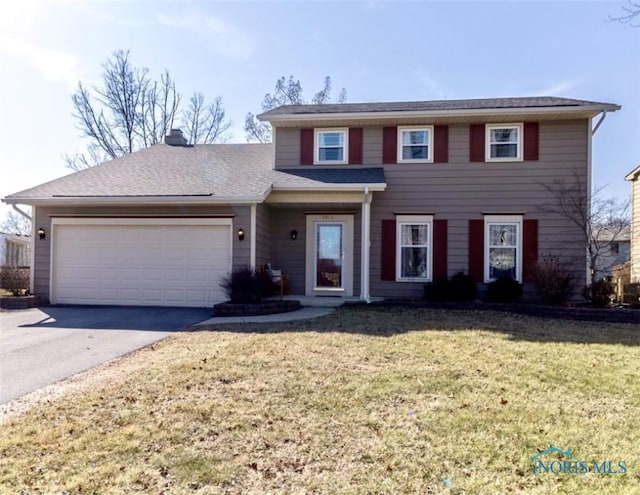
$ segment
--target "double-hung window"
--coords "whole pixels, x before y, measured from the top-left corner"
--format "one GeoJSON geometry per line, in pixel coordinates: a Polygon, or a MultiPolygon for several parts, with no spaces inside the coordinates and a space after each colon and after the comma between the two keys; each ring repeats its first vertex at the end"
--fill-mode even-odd
{"type": "Polygon", "coordinates": [[[509,277],[522,283],[522,217],[517,215],[509,215],[507,216],[485,216],[485,282],[490,282],[501,277],[509,277]]]}
{"type": "Polygon", "coordinates": [[[319,164],[346,164],[348,155],[348,130],[343,128],[338,129],[315,129],[315,136],[314,163],[319,164]]]}
{"type": "Polygon", "coordinates": [[[433,126],[424,126],[422,127],[398,127],[398,163],[408,162],[409,163],[414,162],[416,163],[433,162],[433,126]]]}
{"type": "Polygon", "coordinates": [[[432,255],[433,217],[429,215],[397,215],[396,220],[396,281],[427,281],[432,279],[432,255]]]}
{"type": "Polygon", "coordinates": [[[522,150],[523,128],[522,124],[490,124],[486,126],[486,161],[522,161],[522,150]]]}

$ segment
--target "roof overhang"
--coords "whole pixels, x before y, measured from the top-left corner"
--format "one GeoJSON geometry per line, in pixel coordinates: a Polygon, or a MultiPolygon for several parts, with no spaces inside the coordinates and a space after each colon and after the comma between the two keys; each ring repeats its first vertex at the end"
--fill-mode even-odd
{"type": "Polygon", "coordinates": [[[335,183],[329,183],[327,184],[303,185],[274,185],[272,189],[273,192],[285,191],[300,192],[329,192],[333,191],[346,192],[380,192],[385,190],[388,184],[384,183],[362,183],[358,184],[352,183],[339,184],[335,183]]]}
{"type": "Polygon", "coordinates": [[[186,205],[237,204],[253,204],[263,202],[269,193],[268,189],[262,196],[248,197],[220,196],[177,196],[173,195],[169,196],[72,196],[36,197],[12,197],[2,198],[2,202],[9,204],[22,204],[36,206],[87,206],[152,205],[175,204],[186,205]]]}
{"type": "Polygon", "coordinates": [[[640,166],[638,166],[627,175],[625,176],[625,180],[628,181],[633,181],[637,179],[640,174],[640,166]]]}
{"type": "Polygon", "coordinates": [[[472,109],[401,111],[387,111],[316,113],[277,114],[268,116],[258,115],[259,120],[268,121],[273,125],[282,127],[313,123],[323,125],[329,124],[333,125],[338,121],[345,123],[352,121],[375,123],[389,121],[424,120],[445,122],[450,121],[486,121],[488,117],[501,120],[517,117],[524,117],[533,119],[550,120],[564,118],[591,118],[602,112],[612,112],[620,110],[621,106],[612,104],[600,104],[596,105],[568,106],[494,108],[472,109]]]}

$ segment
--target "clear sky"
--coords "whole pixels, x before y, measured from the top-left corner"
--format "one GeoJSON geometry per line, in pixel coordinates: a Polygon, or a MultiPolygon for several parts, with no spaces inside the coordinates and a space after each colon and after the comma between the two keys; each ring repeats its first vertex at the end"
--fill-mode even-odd
{"type": "Polygon", "coordinates": [[[99,82],[102,65],[116,49],[129,49],[134,65],[147,67],[155,78],[167,67],[185,97],[196,89],[210,98],[222,96],[227,113],[234,123],[231,142],[244,142],[243,121],[248,110],[258,114],[264,94],[272,91],[277,77],[293,75],[300,80],[308,98],[322,87],[323,76],[331,75],[335,91],[345,86],[349,102],[446,99],[485,97],[553,95],[620,104],[623,110],[609,115],[593,140],[594,185],[606,186],[607,196],[628,197],[630,189],[623,177],[640,163],[640,28],[607,21],[622,12],[623,1],[512,2],[354,2],[205,2],[167,1],[73,2],[20,0],[3,4],[0,22],[0,197],[70,173],[61,155],[81,151],[85,145],[73,123],[71,96],[79,80],[89,85],[99,82]]]}

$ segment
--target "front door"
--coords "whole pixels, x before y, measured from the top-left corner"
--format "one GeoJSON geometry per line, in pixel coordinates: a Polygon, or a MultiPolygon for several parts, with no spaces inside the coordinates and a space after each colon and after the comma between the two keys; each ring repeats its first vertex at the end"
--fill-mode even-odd
{"type": "Polygon", "coordinates": [[[307,256],[306,291],[307,295],[320,295],[351,296],[353,291],[353,215],[334,215],[328,214],[326,215],[307,215],[307,232],[313,233],[307,239],[307,256]]]}

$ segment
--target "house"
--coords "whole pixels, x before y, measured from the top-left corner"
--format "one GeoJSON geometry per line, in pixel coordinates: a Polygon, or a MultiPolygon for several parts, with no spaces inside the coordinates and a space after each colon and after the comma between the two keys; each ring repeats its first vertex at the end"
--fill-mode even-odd
{"type": "Polygon", "coordinates": [[[30,263],[30,245],[31,241],[30,237],[11,233],[0,232],[0,265],[6,265],[22,267],[28,267],[30,263]]]}
{"type": "Polygon", "coordinates": [[[640,283],[640,165],[625,177],[625,180],[630,181],[632,185],[631,204],[631,253],[630,257],[631,261],[631,283],[640,283]]]}
{"type": "Polygon", "coordinates": [[[601,275],[605,277],[611,277],[613,268],[628,262],[630,260],[631,244],[631,229],[630,225],[602,227],[595,230],[594,234],[596,246],[596,250],[599,254],[596,264],[598,270],[601,275]]]}
{"type": "Polygon", "coordinates": [[[217,282],[235,266],[260,266],[268,262],[288,275],[292,294],[344,297],[422,297],[424,283],[465,270],[483,286],[499,276],[512,276],[532,292],[531,273],[539,255],[556,253],[567,258],[580,283],[586,281],[586,255],[580,232],[572,223],[541,206],[553,199],[541,184],[577,174],[587,185],[591,175],[591,138],[607,113],[620,109],[618,105],[554,97],[528,97],[437,101],[280,106],[258,117],[272,125],[274,144],[222,144],[189,146],[179,130],[173,130],[163,143],[6,197],[5,202],[32,205],[35,226],[44,235],[35,241],[34,291],[54,303],[191,306],[208,306],[225,298],[217,282]]]}

